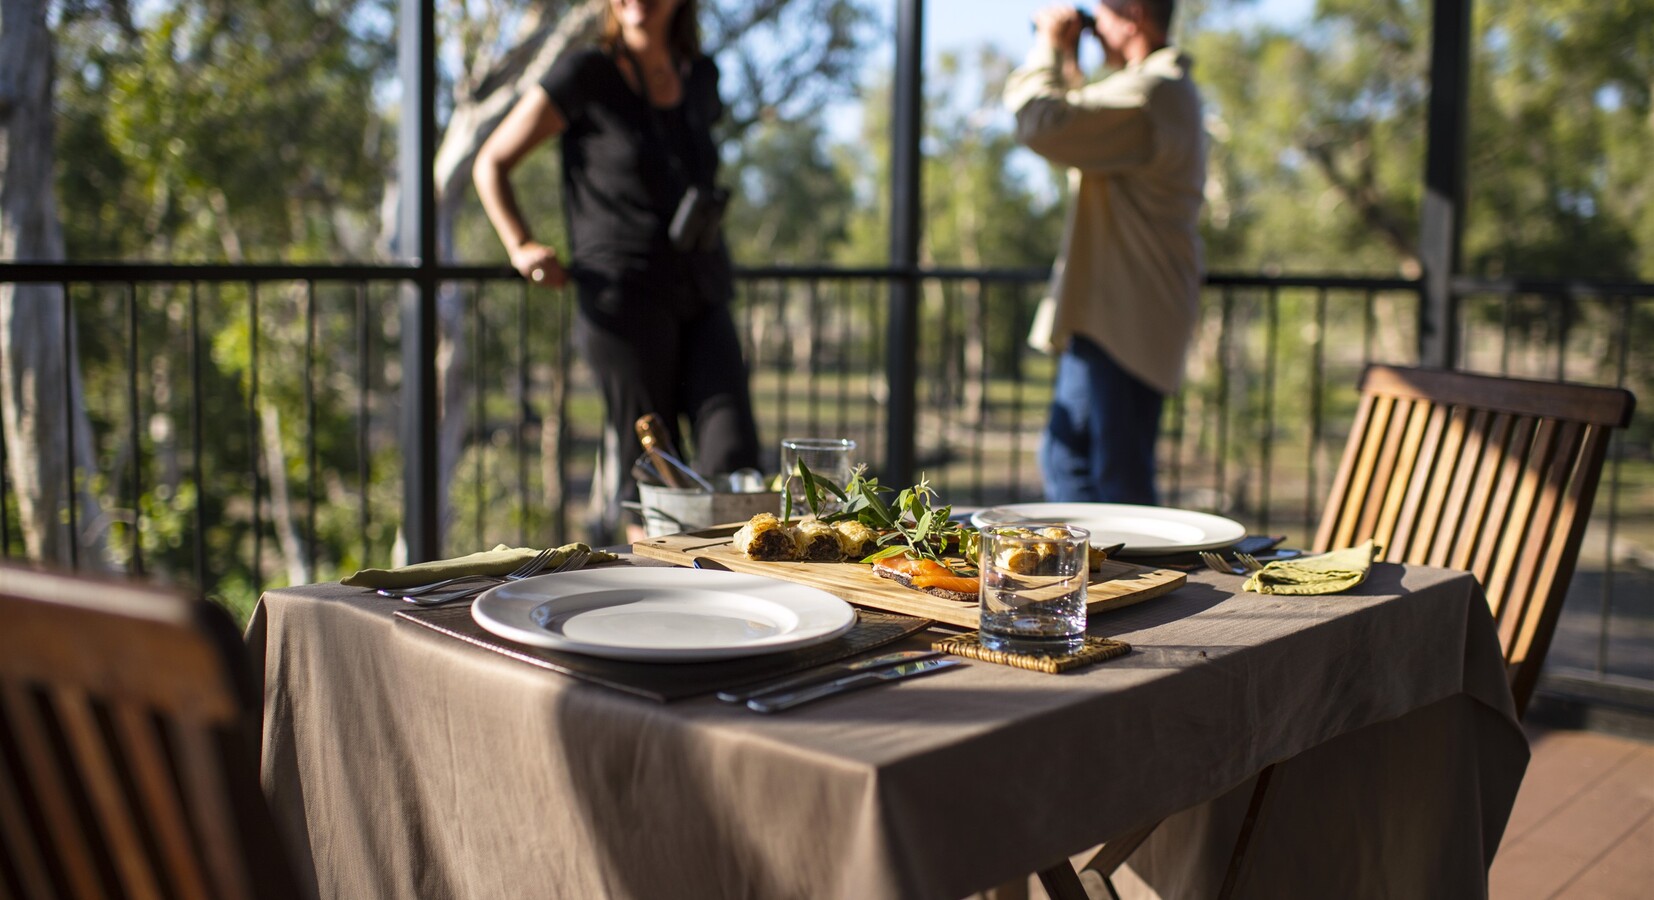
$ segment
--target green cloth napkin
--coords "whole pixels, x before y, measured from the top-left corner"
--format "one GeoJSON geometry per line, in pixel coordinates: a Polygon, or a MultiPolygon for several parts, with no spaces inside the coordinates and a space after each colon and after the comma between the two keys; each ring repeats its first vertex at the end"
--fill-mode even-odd
{"type": "Polygon", "coordinates": [[[1377,549],[1370,539],[1357,546],[1312,557],[1277,561],[1252,574],[1243,586],[1244,590],[1264,594],[1291,595],[1316,595],[1337,593],[1351,589],[1365,580],[1377,549]]]}
{"type": "MultiPolygon", "coordinates": [[[[474,575],[503,577],[541,552],[533,548],[512,548],[500,543],[492,549],[452,559],[436,560],[390,569],[363,569],[343,579],[341,584],[376,589],[408,588],[449,578],[474,575]]],[[[576,549],[590,549],[585,543],[570,543],[557,548],[545,569],[553,568],[576,549]]],[[[588,565],[618,558],[615,554],[592,550],[588,565]]]]}

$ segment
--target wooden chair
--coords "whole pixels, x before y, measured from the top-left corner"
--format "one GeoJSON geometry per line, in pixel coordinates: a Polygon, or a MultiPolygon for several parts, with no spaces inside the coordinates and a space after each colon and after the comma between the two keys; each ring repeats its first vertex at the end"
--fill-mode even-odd
{"type": "MultiPolygon", "coordinates": [[[[1636,401],[1631,393],[1615,388],[1375,365],[1364,371],[1357,414],[1313,544],[1316,551],[1350,547],[1370,537],[1381,546],[1381,560],[1470,570],[1482,585],[1498,627],[1518,716],[1528,707],[1565,598],[1600,478],[1611,431],[1628,426],[1636,401]]],[[[1235,884],[1274,769],[1272,765],[1260,772],[1218,897],[1227,897],[1235,884]]],[[[1084,867],[1103,874],[1106,880],[1157,827],[1158,822],[1109,843],[1084,867]]],[[[1056,882],[1064,897],[1084,897],[1059,869],[1040,873],[1056,882]]]]}
{"type": "Polygon", "coordinates": [[[1577,561],[1612,430],[1628,426],[1636,400],[1628,391],[1614,388],[1514,379],[1436,370],[1372,366],[1363,374],[1359,409],[1312,548],[1319,550],[1347,547],[1371,537],[1381,546],[1380,560],[1467,569],[1481,582],[1498,628],[1519,716],[1530,701],[1577,561]]]}
{"type": "Polygon", "coordinates": [[[153,587],[0,566],[0,897],[281,898],[301,896],[259,789],[256,738],[261,704],[252,687],[238,634],[222,609],[153,587]]]}

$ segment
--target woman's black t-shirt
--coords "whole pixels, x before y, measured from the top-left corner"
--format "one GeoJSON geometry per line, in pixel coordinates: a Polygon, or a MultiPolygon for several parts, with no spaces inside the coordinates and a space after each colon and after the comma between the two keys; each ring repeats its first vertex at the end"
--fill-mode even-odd
{"type": "Polygon", "coordinates": [[[674,212],[690,183],[713,185],[719,160],[710,127],[723,113],[716,64],[704,56],[693,61],[684,80],[682,102],[672,109],[654,109],[628,85],[614,59],[599,48],[583,48],[564,54],[541,83],[567,124],[560,138],[563,166],[564,206],[571,246],[572,274],[587,310],[614,316],[644,298],[688,313],[708,301],[723,302],[729,298],[728,255],[720,238],[715,253],[683,253],[673,249],[666,233],[674,212]]]}

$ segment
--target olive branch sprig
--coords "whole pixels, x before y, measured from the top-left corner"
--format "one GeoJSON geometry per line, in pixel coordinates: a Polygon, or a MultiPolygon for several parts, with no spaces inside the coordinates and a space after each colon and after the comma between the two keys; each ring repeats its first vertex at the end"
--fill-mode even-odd
{"type": "MultiPolygon", "coordinates": [[[[862,560],[867,562],[907,553],[938,561],[950,550],[973,558],[977,532],[952,520],[952,505],[936,505],[937,494],[924,475],[917,484],[897,493],[893,501],[885,500],[891,489],[868,476],[865,465],[856,466],[847,484],[841,488],[830,480],[818,477],[800,461],[797,473],[802,485],[804,499],[811,512],[825,522],[853,519],[880,533],[881,548],[862,560]],[[819,512],[828,494],[842,502],[841,510],[823,515],[819,512]]],[[[792,512],[790,495],[784,499],[784,517],[790,520],[792,512]]]]}

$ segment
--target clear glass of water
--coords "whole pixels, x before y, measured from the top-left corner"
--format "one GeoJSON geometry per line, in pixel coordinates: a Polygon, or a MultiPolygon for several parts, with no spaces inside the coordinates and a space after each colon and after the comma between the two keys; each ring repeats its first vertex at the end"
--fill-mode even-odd
{"type": "Polygon", "coordinates": [[[1086,626],[1086,594],[1089,577],[1089,531],[1070,525],[990,526],[981,532],[980,585],[980,633],[983,646],[1008,652],[1061,654],[1078,650],[1083,644],[1086,626]]]}
{"type": "MultiPolygon", "coordinates": [[[[854,440],[839,438],[785,438],[780,443],[780,470],[784,478],[780,514],[786,517],[790,495],[791,501],[791,516],[796,518],[810,513],[798,464],[803,463],[816,481],[829,481],[841,489],[849,482],[853,467],[853,457],[857,445],[854,440]]],[[[825,490],[818,490],[820,513],[824,515],[838,511],[842,505],[836,496],[825,490]]]]}

